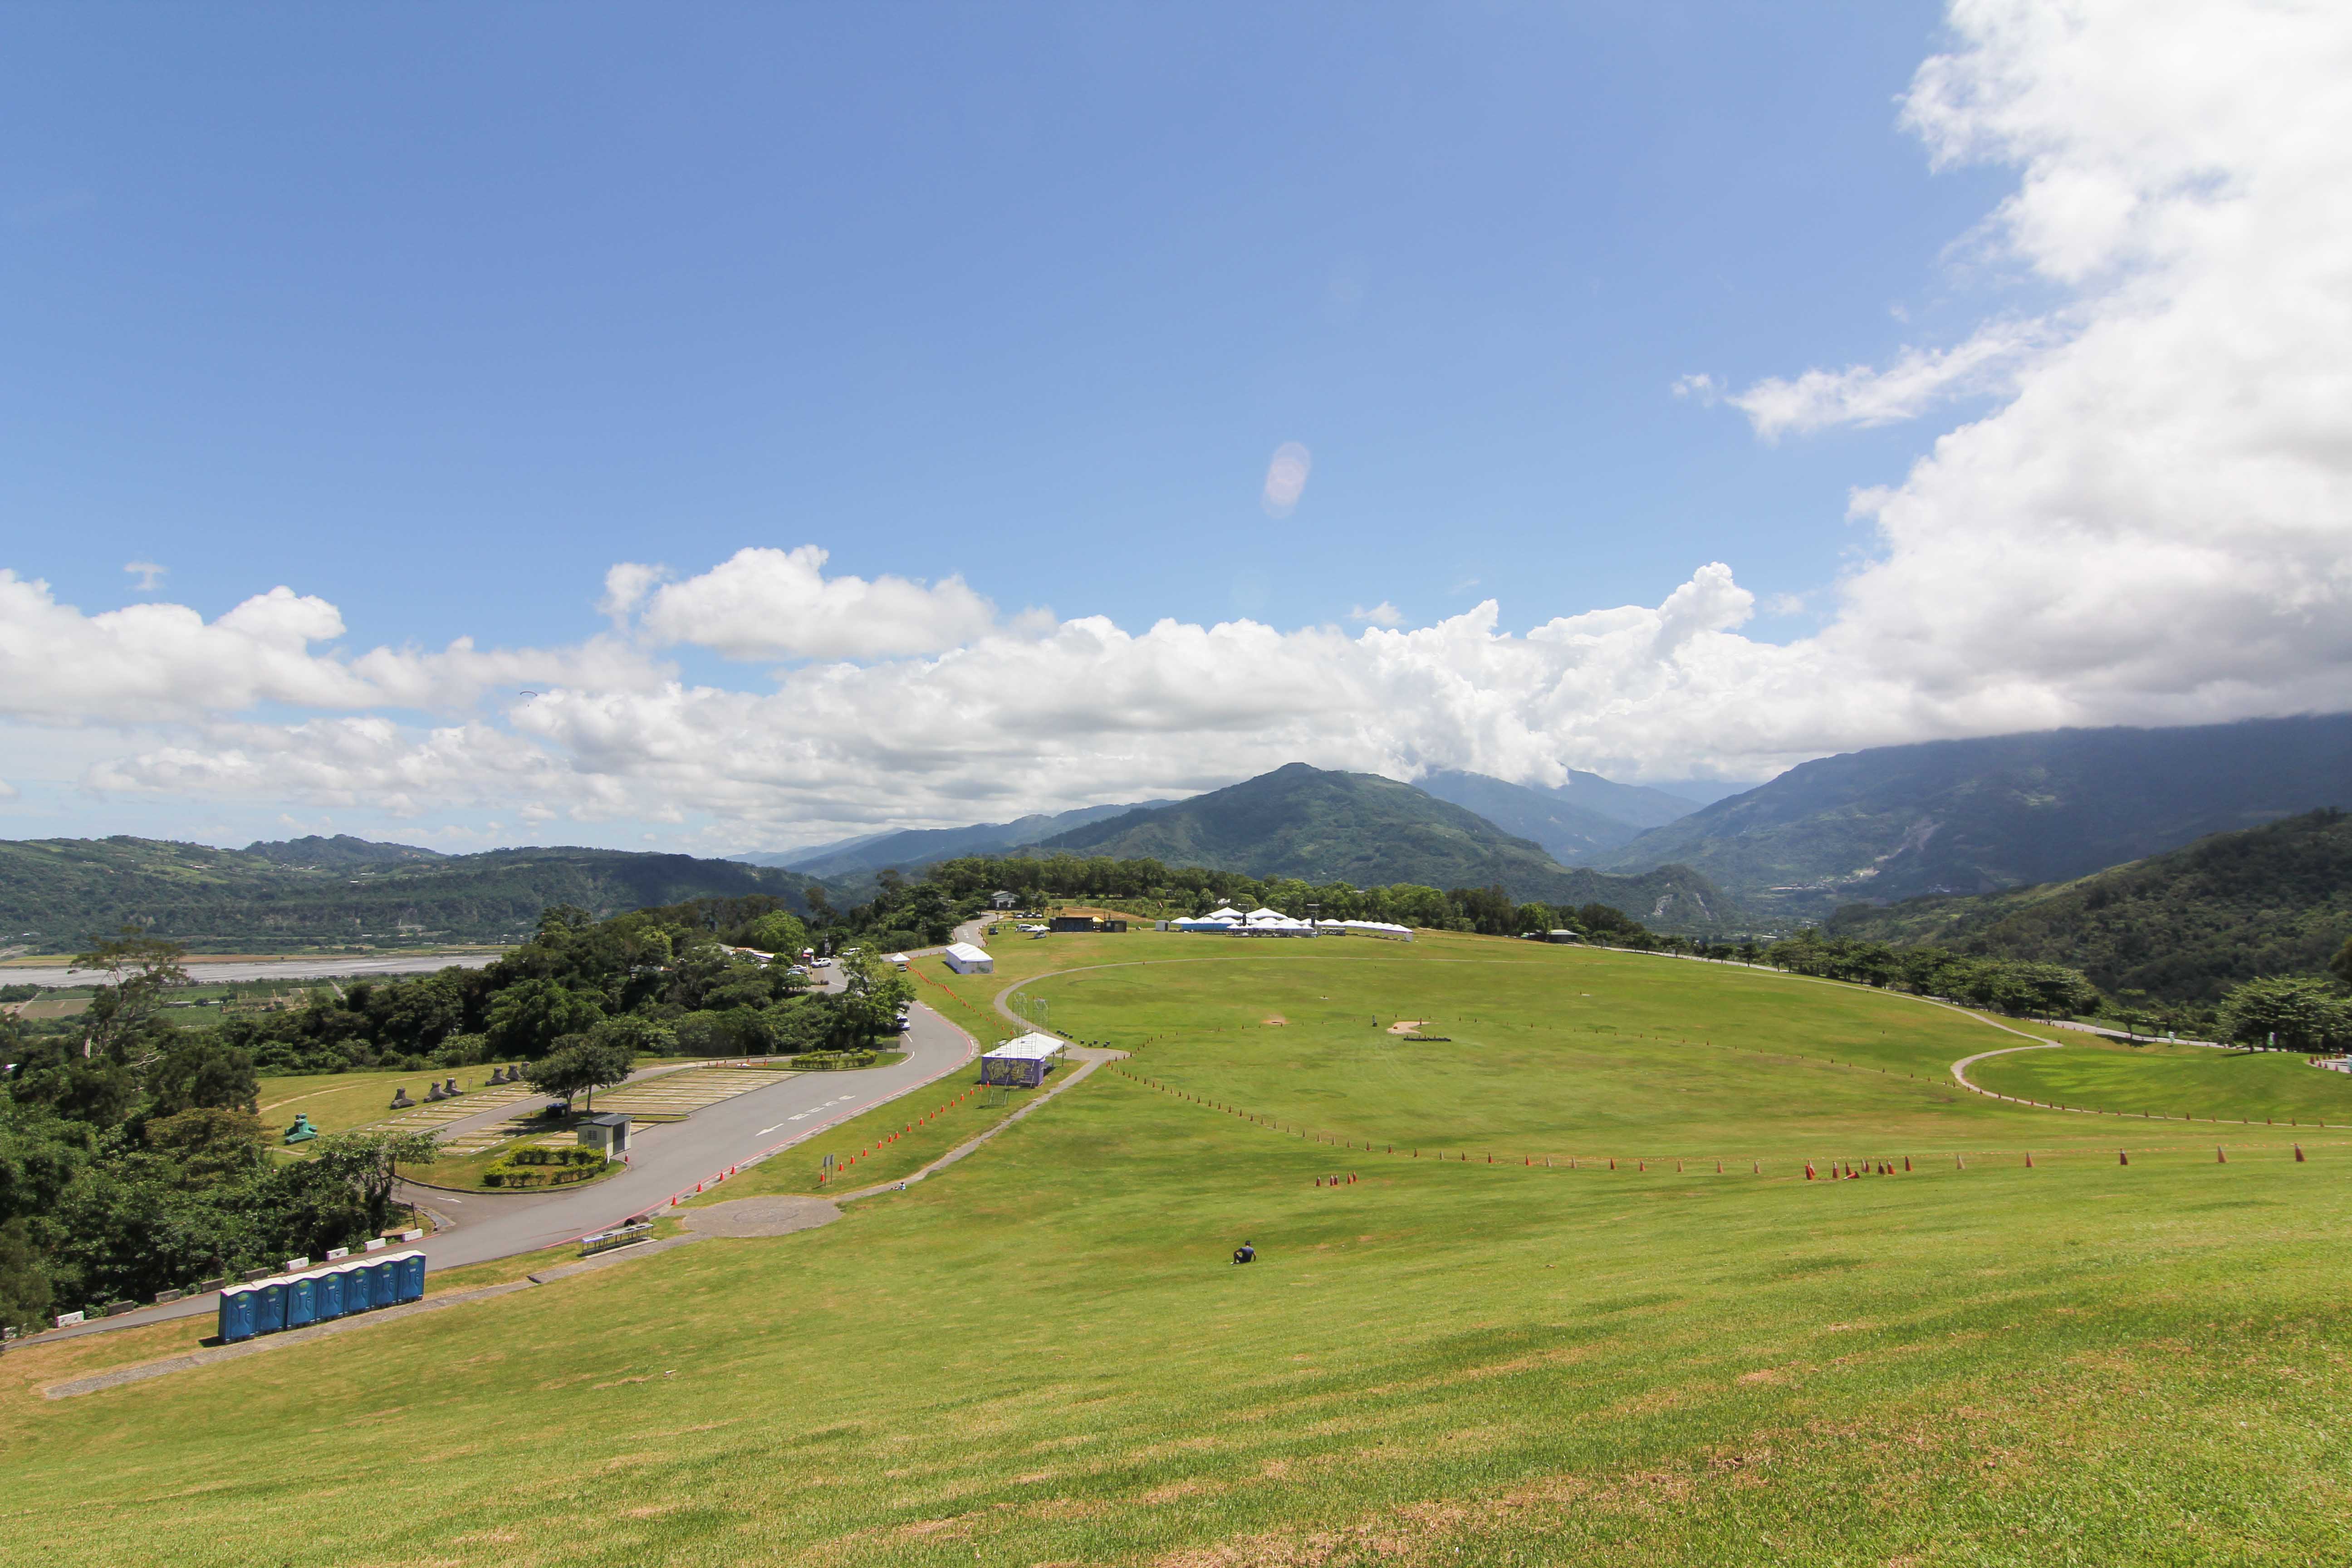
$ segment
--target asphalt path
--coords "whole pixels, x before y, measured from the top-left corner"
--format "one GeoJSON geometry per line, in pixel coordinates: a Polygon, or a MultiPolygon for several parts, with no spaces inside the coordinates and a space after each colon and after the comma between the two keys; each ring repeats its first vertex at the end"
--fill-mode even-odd
{"type": "MultiPolygon", "coordinates": [[[[560,1245],[654,1210],[673,1196],[762,1152],[798,1142],[862,1112],[954,1073],[974,1058],[980,1047],[969,1035],[919,1002],[899,1043],[908,1058],[889,1068],[778,1075],[780,1081],[711,1106],[679,1122],[632,1126],[628,1171],[582,1188],[553,1193],[455,1194],[404,1184],[398,1196],[433,1212],[443,1226],[410,1247],[425,1254],[432,1267],[446,1269],[560,1245]]],[[[205,1295],[43,1335],[41,1343],[86,1332],[215,1312],[215,1297],[205,1295]]]]}

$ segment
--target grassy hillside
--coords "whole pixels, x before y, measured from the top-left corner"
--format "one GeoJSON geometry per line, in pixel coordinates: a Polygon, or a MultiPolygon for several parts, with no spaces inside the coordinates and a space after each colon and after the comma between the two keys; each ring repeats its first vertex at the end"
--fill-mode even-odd
{"type": "Polygon", "coordinates": [[[2215,836],[2177,851],[2069,882],[1975,897],[1918,900],[1884,908],[1848,906],[1829,922],[1832,934],[1946,946],[1965,953],[2058,963],[2083,971],[2111,995],[2136,989],[2169,1001],[2213,1003],[2236,984],[2262,975],[2321,973],[2352,934],[2352,816],[2332,810],[2311,813],[2269,826],[2215,836]]]}
{"type": "Polygon", "coordinates": [[[1117,858],[1138,858],[1242,871],[1255,877],[1292,877],[1313,882],[1344,881],[1360,887],[1410,883],[1444,889],[1501,885],[1516,899],[1560,904],[1605,903],[1669,930],[1707,929],[1737,920],[1729,900],[1700,877],[1669,867],[1642,877],[1622,878],[1560,867],[1537,843],[1511,836],[1474,813],[1409,785],[1374,775],[1326,771],[1296,763],[1255,779],[1166,807],[1132,812],[1048,839],[1041,847],[1117,858]]]}
{"type": "Polygon", "coordinates": [[[1871,750],[1806,763],[1763,785],[1651,832],[1593,862],[1603,869],[1633,870],[1676,862],[1701,871],[1750,910],[1800,921],[1824,918],[1839,904],[1977,893],[2071,879],[2180,847],[2213,833],[2252,827],[2324,806],[2352,806],[2352,714],[2175,729],[2064,731],[1871,750]]]}
{"type": "Polygon", "coordinates": [[[1961,1092],[1943,1068],[2017,1037],[1915,1001],[1746,970],[1462,937],[1235,951],[1199,939],[1129,935],[1009,947],[999,985],[1036,974],[1058,1026],[1139,1049],[944,1175],[793,1237],[709,1241],[554,1285],[79,1398],[44,1401],[41,1385],[184,1345],[189,1329],[14,1350],[0,1361],[0,1456],[12,1479],[2,1539],[26,1561],[341,1563],[1272,1564],[2291,1563],[2345,1558],[2338,1412],[2352,1391],[2352,1142],[2232,1129],[2231,1163],[2212,1163],[2217,1134],[2025,1110],[1961,1092]],[[1807,1183],[1802,1161],[1908,1157],[1913,1174],[1807,1183]],[[1386,1031],[1400,1013],[1441,1023],[1450,1044],[1415,1047],[1386,1031]],[[1244,1237],[1263,1260],[1225,1263],[1244,1237]]]}
{"type": "Polygon", "coordinates": [[[304,855],[301,845],[259,845],[246,852],[116,836],[106,839],[0,840],[0,931],[39,952],[71,952],[131,922],[203,952],[509,941],[526,938],[547,905],[571,902],[600,915],[704,896],[771,893],[800,908],[800,879],[781,871],[690,857],[580,848],[525,848],[443,858],[426,853],[380,858],[336,851],[337,840],[304,855]]]}

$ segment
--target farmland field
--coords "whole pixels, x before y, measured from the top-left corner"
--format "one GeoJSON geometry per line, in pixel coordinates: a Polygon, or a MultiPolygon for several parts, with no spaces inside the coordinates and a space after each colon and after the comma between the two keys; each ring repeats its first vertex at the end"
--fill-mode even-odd
{"type": "MultiPolygon", "coordinates": [[[[184,1349],[189,1327],[12,1352],[0,1361],[0,1546],[44,1563],[2303,1563],[2352,1554],[2341,1422],[2351,1349],[2352,1134],[2231,1127],[2222,1164],[2213,1128],[2064,1116],[1969,1095],[1948,1074],[1958,1058],[2031,1042],[1972,1015],[1764,972],[1464,937],[1261,944],[1142,934],[1003,944],[997,975],[954,982],[972,1008],[1003,989],[1065,1034],[1133,1050],[943,1175],[783,1238],[710,1240],[550,1286],[79,1398],[45,1401],[37,1389],[104,1361],[184,1349]],[[1912,1173],[1809,1181],[1833,1159],[1912,1173]]],[[[2165,1079],[2252,1108],[2303,1093],[2301,1079],[2165,1079]]],[[[2101,1048],[2070,1047],[1978,1064],[2046,1072],[2101,1048]]]]}

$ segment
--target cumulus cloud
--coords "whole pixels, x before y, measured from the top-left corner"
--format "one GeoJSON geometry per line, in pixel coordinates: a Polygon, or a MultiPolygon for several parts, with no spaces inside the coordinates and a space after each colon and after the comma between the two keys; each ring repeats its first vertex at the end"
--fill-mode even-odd
{"type": "MultiPolygon", "coordinates": [[[[614,568],[602,606],[625,633],[554,650],[343,653],[335,606],[280,587],[212,620],[153,603],[85,616],[37,583],[0,572],[0,717],[156,726],[86,769],[92,788],[418,812],[468,805],[509,823],[701,820],[735,847],[803,826],[950,822],[1212,786],[1293,759],[1411,777],[1438,766],[1556,784],[1570,764],[1630,777],[1762,776],[1804,757],[1860,746],[2066,724],[2188,722],[2344,707],[2352,686],[2352,12],[2310,5],[2220,9],[2146,0],[2081,0],[2065,7],[1964,0],[1950,14],[1956,47],[1921,66],[1901,112],[1937,164],[1989,160],[2018,170],[2017,188],[1970,239],[2061,298],[2032,321],[1997,310],[1956,347],[1895,349],[1878,368],[1800,370],[1736,393],[1703,374],[1677,386],[1685,398],[1732,402],[1767,437],[1920,416],[1964,393],[1990,398],[1989,412],[1946,432],[1899,482],[1853,494],[1875,546],[1837,583],[1809,595],[1822,629],[1783,645],[1748,635],[1756,603],[1726,563],[1707,563],[1658,601],[1506,624],[1498,600],[1412,630],[1387,603],[1352,614],[1360,630],[1165,621],[1134,633],[1100,617],[1003,619],[960,579],[826,577],[824,551],[752,549],[682,581],[635,563],[614,568]],[[782,663],[757,690],[685,682],[645,650],[683,644],[782,663]],[[486,700],[503,684],[541,691],[527,706],[486,700]],[[263,722],[262,703],[305,710],[293,722],[263,722]]],[[[1265,501],[1295,506],[1309,464],[1269,465],[1265,501]]]]}
{"type": "Polygon", "coordinates": [[[1403,615],[1392,603],[1383,600],[1371,607],[1353,606],[1349,612],[1348,619],[1391,628],[1402,624],[1403,615]]]}
{"type": "Polygon", "coordinates": [[[829,552],[812,543],[790,551],[750,546],[709,572],[651,591],[656,569],[629,564],[615,567],[607,576],[607,605],[646,601],[639,629],[658,643],[699,645],[737,658],[791,657],[871,658],[931,652],[954,647],[990,629],[995,619],[993,606],[955,575],[931,585],[888,574],[873,580],[823,574],[829,552]]]}
{"type": "Polygon", "coordinates": [[[496,689],[530,683],[641,685],[660,680],[665,672],[628,648],[603,637],[558,650],[479,650],[466,637],[436,653],[381,647],[353,658],[312,647],[343,636],[344,621],[333,604],[280,586],[247,599],[210,622],[186,605],[147,603],[90,616],[57,601],[47,583],[0,568],[0,716],[51,721],[141,723],[241,711],[267,702],[324,710],[457,707],[474,703],[496,689]]]}
{"type": "Polygon", "coordinates": [[[168,569],[163,565],[143,560],[126,563],[123,567],[124,572],[135,578],[135,590],[142,593],[157,592],[168,569]]]}

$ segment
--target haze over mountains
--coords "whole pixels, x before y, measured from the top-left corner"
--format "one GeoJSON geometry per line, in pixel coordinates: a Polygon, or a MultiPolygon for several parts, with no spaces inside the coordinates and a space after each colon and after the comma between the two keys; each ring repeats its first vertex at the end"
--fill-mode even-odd
{"type": "Polygon", "coordinates": [[[1137,810],[1066,833],[1037,846],[1042,850],[1235,869],[1255,876],[1367,886],[1408,882],[1444,889],[1501,885],[1516,899],[1561,904],[1608,902],[1646,921],[1675,929],[1718,928],[1735,913],[1717,889],[1680,868],[1663,868],[1628,878],[1566,868],[1553,861],[1539,843],[1507,833],[1486,817],[1406,784],[1371,774],[1326,771],[1294,763],[1266,774],[1171,805],[1137,810]]]}
{"type": "Polygon", "coordinates": [[[982,824],[961,827],[889,831],[791,851],[745,854],[732,858],[748,864],[785,868],[807,876],[824,878],[850,877],[890,868],[908,868],[962,856],[998,854],[1034,844],[1087,824],[1131,811],[1167,805],[1163,800],[1081,807],[1056,814],[1033,814],[1007,823],[982,824]]]}
{"type": "Polygon", "coordinates": [[[2352,805],[2352,714],[2162,729],[2067,730],[1874,749],[1809,762],[1757,788],[1697,811],[1595,858],[1599,868],[1636,872],[1672,863],[1691,866],[1725,889],[1744,909],[1782,925],[1823,918],[1842,903],[1894,901],[1931,894],[1968,894],[2069,879],[2179,847],[2213,833],[2252,826],[2326,806],[2352,805]]]}

